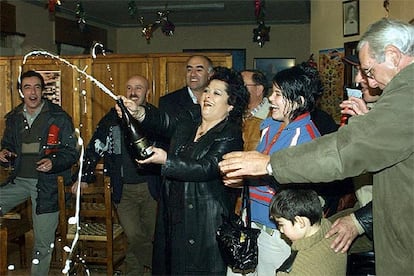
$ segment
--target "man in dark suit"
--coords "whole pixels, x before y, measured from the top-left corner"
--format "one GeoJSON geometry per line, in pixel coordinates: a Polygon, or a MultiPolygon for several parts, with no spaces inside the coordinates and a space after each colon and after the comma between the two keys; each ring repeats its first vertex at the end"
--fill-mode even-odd
{"type": "MultiPolygon", "coordinates": [[[[190,109],[194,105],[198,104],[200,98],[208,84],[210,78],[213,74],[213,66],[211,61],[207,56],[196,55],[190,57],[187,62],[186,69],[186,86],[161,97],[159,101],[159,109],[167,113],[171,119],[176,119],[182,111],[190,109]]],[[[164,225],[161,217],[157,217],[157,225],[155,234],[157,237],[154,242],[152,274],[155,275],[163,275],[168,274],[169,268],[164,265],[160,265],[166,263],[165,256],[165,241],[162,234],[157,236],[157,233],[163,233],[164,229],[163,230],[164,225]]],[[[159,137],[158,144],[157,146],[167,149],[170,141],[163,138],[165,137],[159,137]]],[[[161,200],[163,200],[161,195],[161,200]]]]}
{"type": "Polygon", "coordinates": [[[194,55],[188,59],[186,67],[186,84],[187,86],[163,96],[159,99],[159,108],[168,113],[172,117],[177,117],[181,111],[186,109],[194,104],[198,104],[198,100],[203,92],[208,83],[209,80],[213,73],[213,68],[212,61],[208,57],[200,55],[194,55]]]}

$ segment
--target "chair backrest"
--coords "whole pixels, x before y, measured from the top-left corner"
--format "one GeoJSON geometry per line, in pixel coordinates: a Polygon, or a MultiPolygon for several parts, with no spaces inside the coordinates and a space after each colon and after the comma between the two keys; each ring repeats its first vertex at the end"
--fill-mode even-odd
{"type": "MultiPolygon", "coordinates": [[[[122,227],[116,223],[116,216],[111,197],[110,177],[97,173],[97,182],[87,185],[89,186],[81,189],[79,219],[80,223],[79,236],[79,241],[86,242],[105,242],[106,253],[104,257],[100,258],[90,256],[89,261],[96,263],[102,263],[107,265],[108,276],[113,270],[114,262],[114,240],[118,239],[123,233],[122,227]]],[[[71,194],[71,186],[65,186],[63,178],[59,176],[58,181],[58,191],[60,215],[59,228],[62,240],[62,245],[71,246],[67,243],[75,238],[76,229],[76,224],[68,225],[68,218],[75,216],[76,196],[71,194]],[[68,195],[71,195],[70,199],[68,201],[68,195]]],[[[88,243],[88,247],[95,246],[88,243]]],[[[85,257],[86,261],[88,261],[88,256],[85,257]]],[[[102,248],[102,245],[96,247],[102,248]]]]}

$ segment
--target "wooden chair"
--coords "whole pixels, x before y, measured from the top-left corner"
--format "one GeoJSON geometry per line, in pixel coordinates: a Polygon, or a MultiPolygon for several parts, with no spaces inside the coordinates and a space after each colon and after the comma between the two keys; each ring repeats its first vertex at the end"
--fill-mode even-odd
{"type": "MultiPolygon", "coordinates": [[[[123,260],[125,256],[125,238],[122,227],[117,222],[116,215],[111,198],[111,190],[109,176],[98,175],[96,182],[81,190],[80,212],[79,217],[80,225],[78,245],[78,253],[86,263],[87,265],[94,264],[106,265],[107,269],[107,275],[113,275],[115,269],[123,260]]],[[[63,177],[58,177],[58,184],[59,208],[60,209],[59,230],[62,241],[62,250],[65,245],[71,247],[71,243],[75,236],[76,230],[76,224],[68,225],[68,218],[73,217],[75,213],[76,196],[72,195],[70,200],[66,202],[65,198],[71,193],[70,186],[64,186],[64,182],[63,177]]],[[[64,263],[68,255],[63,249],[62,255],[64,263]]]]}
{"type": "Polygon", "coordinates": [[[31,206],[30,199],[17,206],[0,218],[0,275],[6,275],[7,268],[8,262],[8,247],[10,242],[16,242],[19,246],[20,260],[20,264],[22,268],[27,268],[26,241],[25,234],[30,231],[32,227],[31,206]]]}

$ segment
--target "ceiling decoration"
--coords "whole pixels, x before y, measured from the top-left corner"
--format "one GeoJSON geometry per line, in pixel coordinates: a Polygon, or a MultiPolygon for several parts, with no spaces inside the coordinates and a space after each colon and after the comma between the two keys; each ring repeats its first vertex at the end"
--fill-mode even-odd
{"type": "Polygon", "coordinates": [[[112,27],[136,27],[140,29],[140,34],[150,43],[153,33],[160,29],[165,36],[173,36],[177,26],[228,25],[258,24],[253,30],[253,42],[257,43],[260,47],[264,46],[265,42],[270,40],[270,26],[266,26],[265,21],[269,24],[304,24],[309,23],[310,15],[310,0],[266,0],[266,7],[265,0],[199,0],[195,1],[161,0],[108,0],[104,1],[86,0],[23,0],[32,4],[42,5],[48,9],[52,21],[55,15],[61,13],[76,18],[80,32],[84,31],[86,24],[97,23],[112,27]]]}
{"type": "Polygon", "coordinates": [[[175,25],[168,18],[168,14],[171,12],[167,9],[169,5],[166,5],[163,11],[157,11],[158,18],[152,23],[145,24],[145,17],[139,14],[138,9],[136,5],[136,1],[131,0],[128,4],[128,12],[131,17],[135,18],[139,21],[142,26],[142,37],[143,35],[149,44],[150,40],[154,31],[161,26],[161,30],[164,35],[169,36],[173,36],[175,28],[175,25]]]}
{"type": "MultiPolygon", "coordinates": [[[[137,13],[145,18],[145,22],[155,22],[159,17],[157,12],[164,11],[167,5],[169,13],[168,17],[173,22],[176,27],[186,26],[225,25],[257,25],[255,10],[255,0],[136,0],[137,13]]],[[[129,0],[82,0],[82,7],[85,13],[82,18],[89,24],[97,23],[104,26],[117,28],[138,27],[142,27],[142,24],[135,18],[128,15],[128,6],[129,0]]],[[[310,21],[310,0],[266,0],[266,24],[270,25],[279,24],[308,24],[310,21]]],[[[52,5],[57,15],[63,14],[70,17],[76,18],[76,11],[79,0],[21,0],[28,3],[42,7],[46,7],[48,2],[52,5]]]]}
{"type": "Polygon", "coordinates": [[[263,47],[265,42],[270,40],[270,36],[269,35],[270,31],[270,27],[266,26],[264,20],[265,22],[265,0],[254,0],[255,6],[255,14],[257,23],[259,24],[257,28],[253,29],[253,42],[257,42],[260,47],[263,47]]]}

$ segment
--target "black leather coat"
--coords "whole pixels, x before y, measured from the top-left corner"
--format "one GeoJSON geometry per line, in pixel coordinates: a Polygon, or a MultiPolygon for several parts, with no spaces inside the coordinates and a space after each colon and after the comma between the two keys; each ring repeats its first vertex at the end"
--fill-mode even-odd
{"type": "Polygon", "coordinates": [[[230,200],[228,192],[222,182],[218,164],[224,154],[236,150],[243,150],[243,144],[241,126],[226,119],[211,129],[196,142],[193,142],[197,128],[201,123],[200,107],[196,105],[176,119],[171,119],[166,113],[147,109],[146,118],[142,124],[144,128],[151,127],[164,135],[172,137],[166,164],[162,166],[161,173],[165,178],[162,188],[160,206],[154,246],[153,269],[153,274],[196,275],[204,274],[215,275],[225,275],[226,267],[221,257],[215,237],[216,229],[222,222],[222,214],[227,215],[234,206],[230,200]]]}
{"type": "Polygon", "coordinates": [[[355,211],[354,214],[356,218],[364,230],[366,235],[372,240],[373,240],[373,220],[372,205],[372,201],[369,202],[369,203],[355,211]]]}

